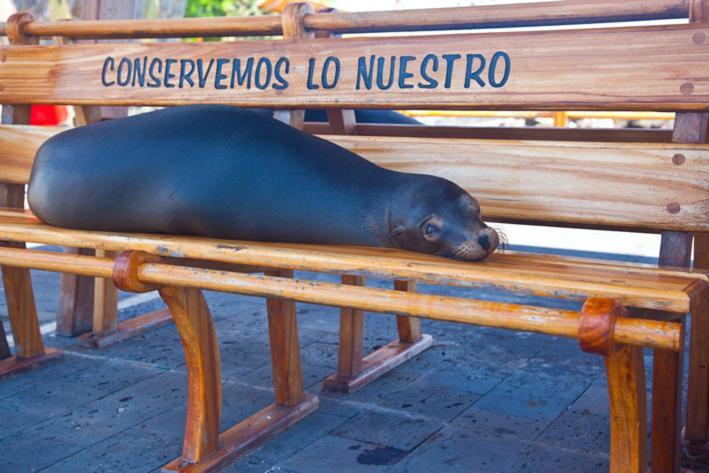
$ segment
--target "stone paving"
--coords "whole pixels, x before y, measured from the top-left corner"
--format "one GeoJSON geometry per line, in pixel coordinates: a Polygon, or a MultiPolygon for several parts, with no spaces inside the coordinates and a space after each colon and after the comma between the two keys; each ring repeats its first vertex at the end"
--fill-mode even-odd
{"type": "MultiPolygon", "coordinates": [[[[338,310],[300,303],[298,309],[304,377],[308,392],[320,394],[320,410],[225,470],[229,472],[298,472],[302,473],[361,472],[423,473],[440,472],[607,472],[609,435],[606,387],[600,358],[582,353],[574,340],[445,323],[423,322],[424,330],[434,336],[434,347],[352,395],[320,393],[321,380],[334,370],[336,363],[338,310]]],[[[66,349],[63,360],[0,381],[0,471],[4,473],[47,472],[152,472],[179,454],[184,419],[186,378],[180,342],[174,326],[170,325],[100,351],[80,348],[70,339],[47,335],[46,344],[66,349]]],[[[264,300],[209,292],[208,299],[217,326],[223,367],[223,428],[230,426],[273,401],[264,300]]],[[[36,272],[33,278],[42,320],[51,322],[55,315],[59,276],[36,272]]],[[[392,340],[396,330],[393,316],[367,314],[365,348],[370,351],[392,340]]],[[[531,299],[510,294],[422,286],[422,291],[527,303],[531,299]]],[[[121,318],[159,308],[161,302],[155,300],[121,311],[121,318]]],[[[551,306],[578,307],[574,303],[546,300],[551,306]]],[[[332,277],[305,275],[325,279],[332,277]]]]}

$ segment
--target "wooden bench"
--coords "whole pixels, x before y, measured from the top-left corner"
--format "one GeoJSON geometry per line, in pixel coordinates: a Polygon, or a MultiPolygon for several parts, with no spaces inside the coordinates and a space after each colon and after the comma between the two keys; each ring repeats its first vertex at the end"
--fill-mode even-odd
{"type": "MultiPolygon", "coordinates": [[[[597,2],[590,10],[580,1],[385,14],[310,14],[305,6],[293,5],[279,18],[37,23],[23,15],[12,17],[5,27],[14,45],[0,49],[0,104],[18,104],[3,111],[15,123],[21,123],[28,103],[167,105],[202,102],[281,108],[330,107],[330,125],[314,125],[308,129],[341,134],[328,138],[386,167],[447,176],[478,196],[487,220],[663,233],[661,265],[688,268],[693,233],[697,265],[707,268],[707,149],[705,138],[709,92],[702,79],[707,73],[706,27],[685,25],[397,38],[309,39],[313,31],[356,32],[550,25],[586,22],[688,18],[700,21],[707,6],[702,2],[662,1],[597,2]],[[553,135],[544,130],[476,130],[443,128],[358,126],[341,107],[680,110],[671,144],[665,132],[560,130],[553,135]],[[251,55],[292,60],[288,89],[226,91],[210,87],[192,89],[117,86],[118,76],[101,76],[124,58],[200,59],[245,58],[251,55]],[[434,90],[409,88],[380,90],[355,81],[360,57],[371,55],[415,56],[460,54],[488,60],[503,51],[512,65],[508,78],[501,68],[485,80],[498,86],[474,89],[475,74],[451,73],[451,85],[434,90]],[[27,46],[36,36],[113,37],[281,34],[298,39],[202,44],[120,44],[27,46]],[[342,73],[339,87],[308,89],[307,68],[310,58],[321,66],[329,56],[338,58],[342,73]],[[341,136],[367,130],[382,137],[341,136]],[[318,41],[316,58],[308,57],[314,41],[318,41]]],[[[0,248],[0,259],[19,358],[1,363],[10,370],[48,356],[39,339],[26,267],[58,271],[89,277],[111,278],[118,287],[138,292],[158,287],[183,337],[190,376],[188,415],[183,454],[169,469],[207,470],[247,451],[315,408],[317,400],[302,393],[293,300],[343,307],[340,364],[331,386],[348,388],[369,380],[388,366],[388,355],[361,369],[361,310],[396,313],[403,324],[411,316],[577,337],[583,349],[605,356],[612,410],[611,471],[645,471],[645,405],[641,347],[654,348],[652,430],[652,471],[679,471],[684,314],[693,312],[687,433],[692,451],[700,454],[708,438],[707,390],[706,275],[684,269],[516,253],[497,254],[481,264],[468,264],[394,250],[221,241],[197,238],[73,231],[46,226],[21,209],[23,189],[37,144],[54,131],[14,126],[0,128],[0,141],[19,143],[16,153],[0,156],[0,170],[7,196],[0,221],[0,237],[16,246],[32,242],[123,253],[117,258],[43,252],[14,247],[0,248]],[[200,288],[267,296],[277,403],[219,436],[219,372],[215,336],[200,288]],[[488,287],[586,301],[581,312],[416,294],[412,282],[488,287]],[[344,285],[292,281],[293,269],[343,274],[344,285]],[[367,274],[394,279],[397,291],[359,287],[367,274]],[[266,276],[238,273],[254,266],[269,269],[266,276]]],[[[414,322],[400,332],[405,342],[418,338],[414,322]]],[[[303,113],[290,111],[288,121],[301,127],[303,113]]],[[[333,83],[333,76],[314,74],[319,86],[333,83]]]]}

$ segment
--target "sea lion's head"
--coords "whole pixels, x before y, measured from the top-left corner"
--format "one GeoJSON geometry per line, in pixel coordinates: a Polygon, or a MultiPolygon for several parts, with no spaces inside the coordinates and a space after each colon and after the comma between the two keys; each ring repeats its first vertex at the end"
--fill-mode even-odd
{"type": "Polygon", "coordinates": [[[464,261],[480,261],[495,251],[500,243],[500,237],[497,232],[482,221],[478,201],[457,185],[447,180],[431,176],[416,176],[416,186],[406,186],[406,196],[401,195],[391,203],[390,214],[390,236],[397,247],[408,250],[431,254],[464,261]]]}

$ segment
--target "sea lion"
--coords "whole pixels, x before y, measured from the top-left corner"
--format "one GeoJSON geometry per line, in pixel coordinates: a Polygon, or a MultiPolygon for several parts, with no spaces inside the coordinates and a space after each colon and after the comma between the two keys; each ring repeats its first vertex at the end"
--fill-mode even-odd
{"type": "Polygon", "coordinates": [[[39,148],[31,174],[28,193],[29,207],[42,221],[56,226],[88,230],[196,235],[239,240],[394,247],[468,261],[483,259],[498,247],[498,234],[481,220],[478,202],[456,184],[438,177],[386,170],[343,148],[255,112],[227,106],[198,105],[165,109],[76,128],[51,137],[39,148]]]}

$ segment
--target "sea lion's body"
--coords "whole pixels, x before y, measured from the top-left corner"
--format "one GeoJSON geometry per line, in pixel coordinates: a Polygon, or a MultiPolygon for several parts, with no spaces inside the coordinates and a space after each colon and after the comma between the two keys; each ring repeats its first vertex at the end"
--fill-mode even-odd
{"type": "MultiPolygon", "coordinates": [[[[38,151],[30,180],[28,196],[31,209],[40,219],[52,225],[77,229],[198,235],[231,239],[376,246],[400,246],[392,237],[392,204],[408,202],[440,181],[449,182],[436,177],[401,173],[384,169],[338,146],[251,111],[225,106],[189,106],[162,110],[73,129],[50,138],[38,151]]],[[[452,192],[443,185],[441,199],[452,192]]]]}

